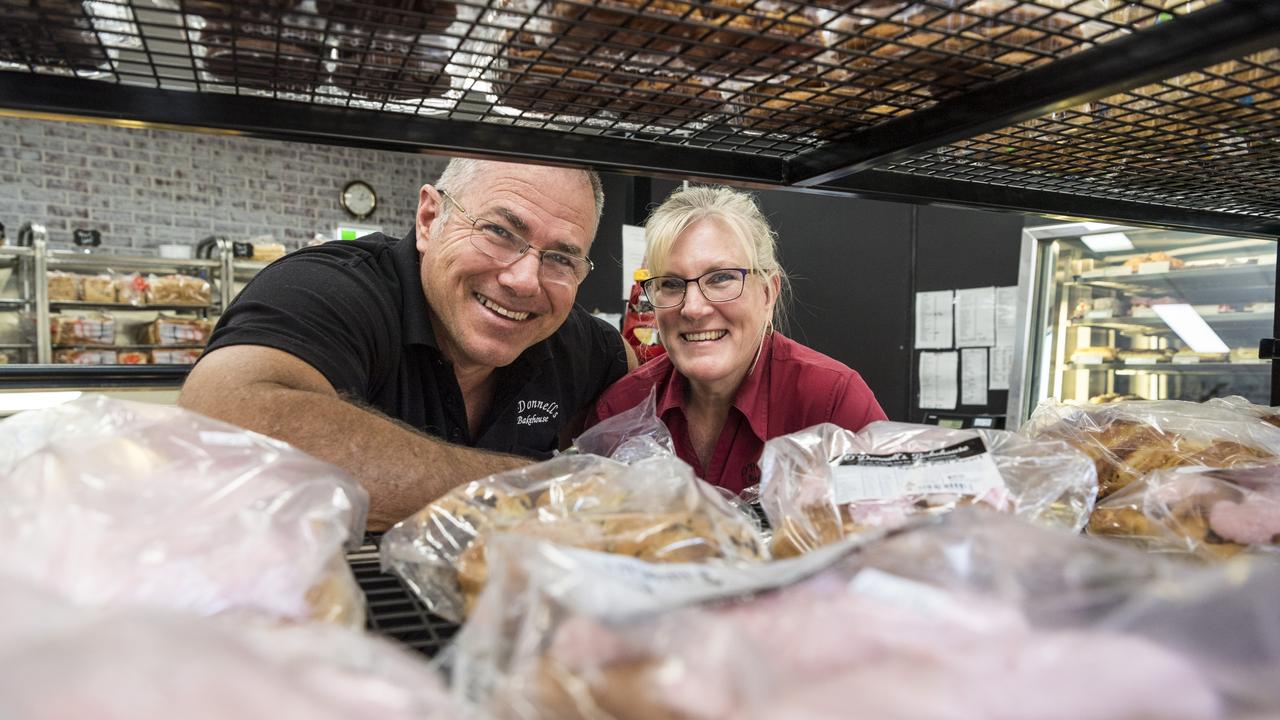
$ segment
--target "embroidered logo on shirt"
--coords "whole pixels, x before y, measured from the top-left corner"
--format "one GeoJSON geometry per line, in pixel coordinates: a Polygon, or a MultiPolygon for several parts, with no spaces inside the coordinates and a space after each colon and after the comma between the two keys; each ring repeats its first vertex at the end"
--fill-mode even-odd
{"type": "Polygon", "coordinates": [[[519,400],[517,406],[517,425],[538,425],[548,423],[559,415],[559,406],[557,402],[536,400],[519,400]]]}

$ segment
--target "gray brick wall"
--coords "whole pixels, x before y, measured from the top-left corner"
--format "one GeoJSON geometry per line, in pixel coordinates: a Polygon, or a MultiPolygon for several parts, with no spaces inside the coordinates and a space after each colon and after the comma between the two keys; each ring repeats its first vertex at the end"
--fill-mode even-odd
{"type": "Polygon", "coordinates": [[[359,224],[381,225],[388,234],[401,235],[411,229],[419,186],[436,178],[448,159],[423,155],[154,129],[134,129],[88,124],[0,117],[0,218],[11,238],[23,222],[38,221],[48,226],[51,243],[70,243],[73,229],[96,228],[102,233],[104,246],[144,249],[167,243],[192,244],[213,233],[237,240],[269,234],[292,250],[318,232],[330,237],[335,225],[356,223],[337,203],[341,188],[352,179],[366,180],[378,191],[377,211],[359,224]]]}

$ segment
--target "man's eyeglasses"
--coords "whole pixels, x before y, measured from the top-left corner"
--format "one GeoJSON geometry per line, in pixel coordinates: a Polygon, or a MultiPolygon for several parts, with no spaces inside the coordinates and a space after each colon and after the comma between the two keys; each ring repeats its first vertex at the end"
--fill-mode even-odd
{"type": "Polygon", "coordinates": [[[594,267],[590,259],[553,250],[543,250],[534,247],[503,225],[470,215],[460,204],[443,189],[439,194],[455,206],[472,227],[469,239],[473,247],[485,255],[504,264],[512,264],[531,251],[538,255],[540,263],[540,276],[547,281],[576,287],[594,267]]]}
{"type": "Polygon", "coordinates": [[[668,308],[680,305],[684,302],[688,285],[692,283],[697,283],[706,301],[719,303],[735,300],[742,295],[746,276],[752,271],[742,268],[722,268],[709,271],[696,278],[681,278],[673,276],[657,276],[644,281],[641,286],[651,305],[656,308],[668,308]]]}

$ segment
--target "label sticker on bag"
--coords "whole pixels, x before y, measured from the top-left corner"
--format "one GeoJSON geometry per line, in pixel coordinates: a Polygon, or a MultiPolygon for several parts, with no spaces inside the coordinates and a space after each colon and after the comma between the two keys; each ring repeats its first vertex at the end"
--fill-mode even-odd
{"type": "Polygon", "coordinates": [[[884,454],[852,453],[842,456],[832,463],[834,500],[838,504],[867,500],[892,500],[910,496],[934,494],[952,494],[981,496],[992,490],[1004,488],[1004,482],[993,460],[981,438],[976,437],[963,442],[933,450],[884,454]]]}

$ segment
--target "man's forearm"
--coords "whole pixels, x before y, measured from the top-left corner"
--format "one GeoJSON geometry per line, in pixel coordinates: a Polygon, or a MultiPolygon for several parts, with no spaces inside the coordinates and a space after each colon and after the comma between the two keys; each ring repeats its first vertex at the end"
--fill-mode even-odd
{"type": "Polygon", "coordinates": [[[184,394],[182,403],[192,409],[279,439],[351,473],[370,492],[369,530],[380,531],[417,511],[453,487],[490,474],[530,463],[529,459],[453,445],[415,431],[375,411],[359,407],[336,396],[264,383],[239,388],[235,397],[220,397],[212,407],[184,394]]]}

